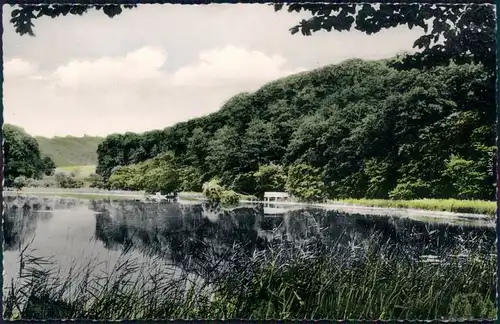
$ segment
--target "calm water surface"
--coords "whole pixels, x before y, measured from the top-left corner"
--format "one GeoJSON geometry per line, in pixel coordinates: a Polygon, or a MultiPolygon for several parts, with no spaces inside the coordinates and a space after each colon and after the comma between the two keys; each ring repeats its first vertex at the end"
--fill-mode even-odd
{"type": "Polygon", "coordinates": [[[151,257],[160,258],[166,263],[186,268],[186,259],[192,260],[186,270],[193,271],[207,263],[207,250],[214,256],[221,256],[236,249],[243,255],[250,255],[256,250],[266,249],[267,244],[273,239],[302,240],[318,235],[332,244],[347,244],[355,238],[360,239],[367,238],[376,233],[394,244],[404,252],[404,257],[416,257],[450,251],[482,240],[485,248],[493,251],[496,235],[494,227],[429,223],[405,218],[351,214],[312,208],[289,210],[259,206],[236,208],[232,210],[216,211],[200,204],[163,204],[128,201],[113,202],[101,200],[94,201],[56,198],[16,197],[6,196],[5,200],[4,245],[4,280],[6,284],[18,275],[21,249],[29,243],[29,247],[36,256],[51,256],[60,269],[67,269],[73,264],[84,266],[92,259],[100,262],[98,270],[106,270],[116,264],[119,259],[132,258],[147,262],[151,257]]]}

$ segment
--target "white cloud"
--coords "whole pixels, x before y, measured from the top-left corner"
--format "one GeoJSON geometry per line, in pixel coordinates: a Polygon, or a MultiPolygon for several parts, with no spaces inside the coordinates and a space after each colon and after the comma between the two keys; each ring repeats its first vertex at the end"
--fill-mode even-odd
{"type": "Polygon", "coordinates": [[[279,55],[269,56],[259,51],[250,51],[233,46],[227,46],[223,47],[204,51],[199,54],[199,62],[179,69],[172,77],[173,84],[180,85],[193,85],[200,86],[221,85],[230,82],[258,82],[269,81],[287,75],[299,72],[306,69],[298,67],[293,69],[289,69],[283,68],[286,62],[285,58],[279,55]]]}
{"type": "MultiPolygon", "coordinates": [[[[136,131],[144,131],[157,128],[163,128],[174,123],[216,111],[225,100],[242,91],[252,91],[271,80],[304,70],[302,67],[285,68],[286,59],[279,55],[272,55],[229,45],[203,51],[199,55],[198,60],[169,73],[165,67],[169,64],[167,51],[157,47],[143,47],[121,56],[73,60],[51,71],[41,71],[24,69],[27,79],[7,78],[5,82],[5,122],[23,125],[28,132],[49,136],[71,134],[77,135],[90,134],[98,134],[103,135],[115,132],[136,131]],[[43,123],[38,119],[29,118],[34,113],[43,116],[43,123]],[[29,96],[22,95],[28,92],[29,96]]],[[[18,58],[15,62],[25,62],[18,58]]]]}
{"type": "Polygon", "coordinates": [[[161,69],[167,64],[168,55],[163,49],[156,47],[144,47],[122,56],[100,58],[95,60],[75,60],[57,68],[50,76],[53,86],[65,89],[77,89],[81,91],[117,86],[122,87],[131,84],[145,88],[145,83],[152,82],[146,86],[170,86],[211,87],[231,84],[256,85],[281,77],[306,70],[300,67],[289,69],[284,67],[287,60],[279,55],[267,55],[262,52],[229,45],[203,51],[199,55],[198,60],[170,74],[161,69]]]}
{"type": "Polygon", "coordinates": [[[121,85],[124,83],[139,83],[148,80],[162,78],[161,72],[157,71],[166,63],[167,55],[161,48],[149,47],[144,47],[120,57],[105,57],[94,60],[74,60],[56,69],[52,75],[55,85],[65,88],[80,88],[84,87],[101,88],[105,86],[121,85]]]}
{"type": "Polygon", "coordinates": [[[4,78],[10,78],[23,77],[32,76],[38,69],[36,65],[30,62],[17,58],[15,58],[4,62],[4,78]]]}

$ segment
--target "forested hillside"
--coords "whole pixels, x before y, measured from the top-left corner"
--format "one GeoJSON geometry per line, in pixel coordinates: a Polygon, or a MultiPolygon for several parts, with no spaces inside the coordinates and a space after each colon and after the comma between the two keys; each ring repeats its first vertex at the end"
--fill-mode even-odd
{"type": "Polygon", "coordinates": [[[156,164],[148,162],[126,168],[115,167],[141,163],[167,151],[174,156],[173,168],[177,170],[182,190],[199,189],[204,182],[217,177],[223,186],[243,193],[258,194],[265,190],[287,190],[300,197],[317,200],[328,198],[450,198],[494,200],[495,186],[495,98],[490,95],[495,84],[482,65],[467,64],[436,67],[429,69],[396,70],[385,61],[363,61],[357,59],[295,75],[269,83],[253,93],[238,94],[226,102],[218,112],[161,130],[138,134],[131,133],[110,135],[99,146],[97,171],[106,180],[115,172],[109,185],[126,189],[137,189],[141,187],[139,167],[156,164]]]}
{"type": "Polygon", "coordinates": [[[66,136],[64,137],[55,137],[51,138],[41,137],[35,137],[38,143],[42,152],[46,155],[52,158],[57,166],[90,165],[95,165],[97,162],[97,155],[96,151],[98,146],[105,138],[88,136],[80,137],[66,136]]]}

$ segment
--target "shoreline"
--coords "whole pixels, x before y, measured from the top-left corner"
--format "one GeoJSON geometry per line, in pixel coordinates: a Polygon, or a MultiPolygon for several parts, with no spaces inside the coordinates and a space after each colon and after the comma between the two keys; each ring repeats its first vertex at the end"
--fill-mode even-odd
{"type": "MultiPolygon", "coordinates": [[[[242,199],[239,204],[246,205],[251,205],[260,204],[284,207],[313,207],[321,208],[349,213],[365,214],[370,215],[409,218],[429,218],[446,221],[454,220],[468,222],[480,222],[492,225],[495,219],[495,215],[474,213],[464,213],[447,211],[412,208],[388,207],[369,206],[347,202],[311,203],[289,202],[270,203],[268,202],[242,199]]],[[[33,196],[31,195],[54,197],[83,199],[135,200],[144,198],[145,193],[139,192],[113,191],[106,191],[97,189],[91,190],[82,190],[85,188],[71,189],[47,188],[47,190],[36,188],[36,190],[7,191],[3,191],[4,195],[18,195],[33,196]]],[[[179,201],[185,203],[205,200],[200,193],[179,193],[179,201]]]]}

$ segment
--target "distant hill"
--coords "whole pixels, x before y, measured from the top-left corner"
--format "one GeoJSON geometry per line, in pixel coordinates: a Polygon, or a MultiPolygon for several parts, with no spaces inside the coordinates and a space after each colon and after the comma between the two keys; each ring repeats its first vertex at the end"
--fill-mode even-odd
{"type": "Polygon", "coordinates": [[[52,158],[57,167],[63,166],[84,165],[93,165],[97,164],[97,155],[96,151],[98,146],[105,138],[88,136],[80,137],[67,136],[65,137],[55,137],[51,138],[41,137],[35,137],[39,145],[42,155],[46,155],[52,158]]]}

